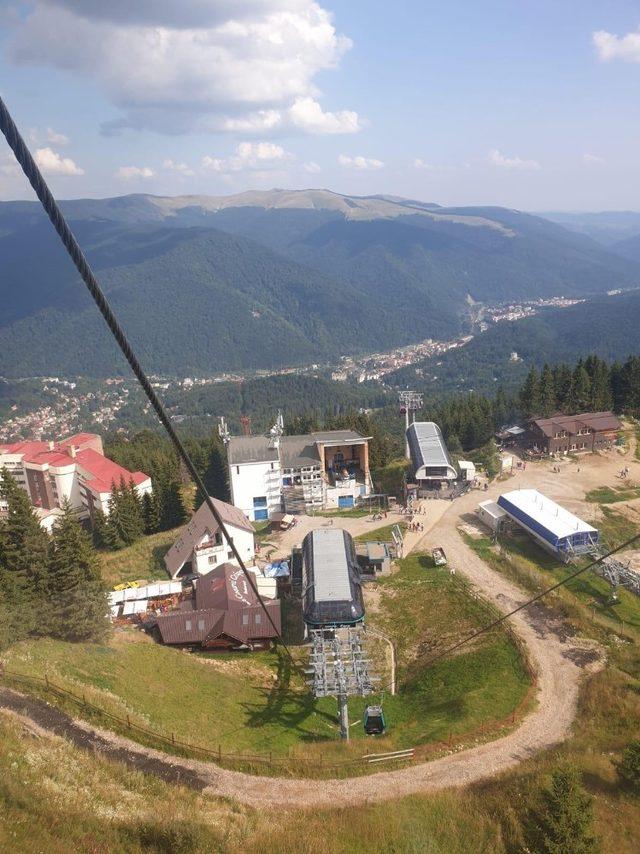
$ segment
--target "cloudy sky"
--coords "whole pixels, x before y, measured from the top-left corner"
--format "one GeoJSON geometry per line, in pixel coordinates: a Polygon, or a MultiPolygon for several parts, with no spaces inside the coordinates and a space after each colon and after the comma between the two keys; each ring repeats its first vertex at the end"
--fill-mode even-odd
{"type": "MultiPolygon", "coordinates": [[[[325,187],[347,193],[393,193],[445,204],[499,204],[531,210],[640,209],[640,2],[636,0],[446,0],[175,0],[0,0],[0,91],[59,197],[120,195],[129,192],[226,194],[250,188],[325,187]]],[[[31,197],[10,156],[0,147],[0,199],[31,197]]]]}

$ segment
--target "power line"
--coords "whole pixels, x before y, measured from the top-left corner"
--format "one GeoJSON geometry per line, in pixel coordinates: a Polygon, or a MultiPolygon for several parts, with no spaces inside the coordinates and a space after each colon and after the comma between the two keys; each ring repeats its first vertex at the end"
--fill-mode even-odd
{"type": "Polygon", "coordinates": [[[0,127],[19,164],[37,196],[98,308],[167,433],[176,450],[201,494],[205,497],[205,502],[217,523],[221,532],[231,549],[253,592],[256,596],[276,636],[295,667],[296,663],[261,596],[252,576],[248,571],[226,527],[190,457],[174,429],[159,398],[154,391],[124,332],[111,308],[76,239],[14,122],[8,109],[0,96],[0,127]]]}

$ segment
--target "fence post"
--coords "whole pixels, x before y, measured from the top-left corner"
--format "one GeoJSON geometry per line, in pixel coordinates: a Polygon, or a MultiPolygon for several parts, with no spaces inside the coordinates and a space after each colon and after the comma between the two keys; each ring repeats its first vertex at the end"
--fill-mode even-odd
{"type": "Polygon", "coordinates": [[[218,748],[218,762],[220,763],[222,759],[222,755],[221,746],[219,743],[218,748]]]}
{"type": "Polygon", "coordinates": [[[172,743],[175,747],[175,737],[173,732],[172,731],[171,736],[172,743]]]}
{"type": "Polygon", "coordinates": [[[83,698],[83,703],[85,710],[87,705],[85,693],[83,691],[82,700],[83,698]]]}
{"type": "Polygon", "coordinates": [[[131,727],[130,718],[129,714],[127,714],[127,725],[129,729],[131,727]]]}

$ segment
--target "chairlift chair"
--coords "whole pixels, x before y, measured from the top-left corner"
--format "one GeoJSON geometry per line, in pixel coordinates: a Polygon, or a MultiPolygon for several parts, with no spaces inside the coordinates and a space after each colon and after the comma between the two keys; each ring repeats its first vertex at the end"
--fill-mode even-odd
{"type": "Polygon", "coordinates": [[[364,730],[367,735],[381,735],[385,733],[386,729],[386,722],[382,706],[378,705],[370,705],[365,708],[364,717],[364,730]]]}

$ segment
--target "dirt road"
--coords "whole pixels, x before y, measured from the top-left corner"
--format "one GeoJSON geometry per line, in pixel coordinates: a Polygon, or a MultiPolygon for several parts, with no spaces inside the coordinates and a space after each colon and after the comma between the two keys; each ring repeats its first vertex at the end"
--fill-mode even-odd
{"type": "MultiPolygon", "coordinates": [[[[141,770],[156,774],[163,767],[165,779],[177,779],[189,786],[202,789],[213,796],[223,796],[257,808],[312,808],[372,802],[417,793],[464,785],[490,777],[514,766],[536,752],[553,746],[568,736],[575,713],[580,680],[585,672],[600,667],[599,654],[593,645],[567,636],[563,624],[543,606],[538,605],[516,615],[512,620],[514,629],[525,643],[532,663],[538,674],[537,706],[518,728],[503,738],[429,762],[351,780],[302,780],[259,777],[220,768],[212,764],[173,757],[140,745],[80,721],[73,721],[41,702],[52,718],[39,711],[38,724],[71,740],[81,748],[94,749],[141,770]]],[[[485,565],[465,544],[456,531],[460,513],[476,505],[477,493],[452,504],[429,533],[428,538],[444,546],[453,565],[473,583],[481,594],[503,611],[509,610],[526,598],[524,593],[485,565]]],[[[20,702],[0,691],[0,705],[19,711],[20,702]]],[[[23,713],[31,719],[38,701],[30,700],[23,713]]]]}

